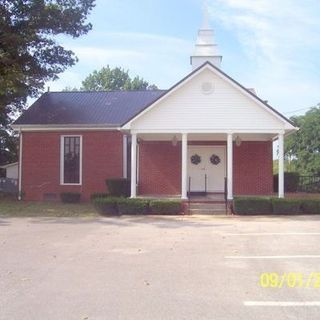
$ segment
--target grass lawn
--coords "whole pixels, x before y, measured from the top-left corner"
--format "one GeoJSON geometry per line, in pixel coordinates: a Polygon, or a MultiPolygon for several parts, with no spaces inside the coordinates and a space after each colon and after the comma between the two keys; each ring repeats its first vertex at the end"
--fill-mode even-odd
{"type": "Polygon", "coordinates": [[[50,202],[33,202],[17,201],[0,199],[0,216],[11,217],[33,217],[37,216],[50,217],[93,217],[98,216],[93,206],[89,203],[69,204],[50,202]]]}

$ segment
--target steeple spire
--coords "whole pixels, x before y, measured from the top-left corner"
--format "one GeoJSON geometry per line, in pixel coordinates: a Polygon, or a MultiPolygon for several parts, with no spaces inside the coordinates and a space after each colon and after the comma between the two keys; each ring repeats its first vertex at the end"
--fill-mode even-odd
{"type": "Polygon", "coordinates": [[[201,29],[206,30],[206,29],[210,29],[209,22],[209,13],[208,2],[209,1],[205,0],[203,2],[203,9],[202,7],[203,13],[203,20],[201,29]]]}
{"type": "Polygon", "coordinates": [[[211,62],[215,66],[220,68],[221,64],[222,58],[218,51],[217,45],[214,40],[214,33],[213,29],[209,26],[209,13],[208,4],[206,0],[204,0],[203,5],[203,20],[201,28],[199,29],[196,43],[194,52],[190,59],[191,64],[193,69],[195,69],[207,61],[211,62]]]}

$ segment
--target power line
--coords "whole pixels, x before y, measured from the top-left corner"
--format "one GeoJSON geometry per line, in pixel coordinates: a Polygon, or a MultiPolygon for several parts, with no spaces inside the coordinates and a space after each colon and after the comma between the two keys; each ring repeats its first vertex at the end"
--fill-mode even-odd
{"type": "Polygon", "coordinates": [[[291,111],[285,112],[283,113],[286,114],[290,114],[302,111],[311,109],[316,107],[320,107],[320,104],[317,104],[317,105],[305,108],[303,108],[291,111]]]}
{"type": "Polygon", "coordinates": [[[298,112],[306,110],[313,108],[314,107],[307,107],[309,108],[304,108],[291,111],[286,112],[283,114],[289,114],[298,112]]]}

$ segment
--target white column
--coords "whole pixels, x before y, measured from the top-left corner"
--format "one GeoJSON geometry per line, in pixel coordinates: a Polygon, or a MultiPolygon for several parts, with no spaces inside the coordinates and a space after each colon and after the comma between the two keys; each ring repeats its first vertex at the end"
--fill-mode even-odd
{"type": "Polygon", "coordinates": [[[123,135],[123,178],[128,178],[127,167],[127,142],[128,138],[127,135],[123,135]]]}
{"type": "Polygon", "coordinates": [[[182,161],[181,166],[182,170],[181,183],[181,198],[183,199],[187,199],[187,135],[188,134],[184,133],[182,135],[182,161]]]}
{"type": "Polygon", "coordinates": [[[283,134],[279,134],[278,137],[279,148],[278,167],[278,191],[278,197],[280,198],[284,198],[284,136],[283,134]]]}
{"type": "Polygon", "coordinates": [[[136,175],[137,171],[137,136],[136,134],[132,134],[131,139],[131,198],[136,198],[136,183],[137,179],[136,175]]]}
{"type": "Polygon", "coordinates": [[[228,200],[232,200],[233,198],[233,137],[231,133],[229,133],[227,137],[227,198],[228,200]]]}
{"type": "Polygon", "coordinates": [[[22,200],[22,159],[23,149],[22,151],[23,145],[23,136],[21,131],[20,130],[19,137],[19,154],[18,179],[18,200],[22,200]]]}

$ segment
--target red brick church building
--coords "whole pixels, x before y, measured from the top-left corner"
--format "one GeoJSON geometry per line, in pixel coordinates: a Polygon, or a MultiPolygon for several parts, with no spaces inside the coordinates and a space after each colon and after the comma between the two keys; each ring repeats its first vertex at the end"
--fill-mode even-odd
{"type": "Polygon", "coordinates": [[[289,120],[257,96],[254,90],[246,88],[222,71],[221,58],[213,38],[213,31],[206,23],[199,31],[194,53],[191,57],[192,72],[168,90],[89,92],[46,92],[12,125],[20,133],[19,190],[26,200],[40,200],[59,199],[60,192],[80,192],[83,201],[88,201],[92,193],[106,191],[105,179],[122,177],[131,179],[131,197],[144,196],[167,196],[185,199],[194,192],[223,193],[227,189],[227,196],[230,201],[237,195],[269,195],[273,193],[273,140],[279,140],[279,197],[284,197],[283,168],[283,143],[285,136],[297,129],[289,120]]]}

